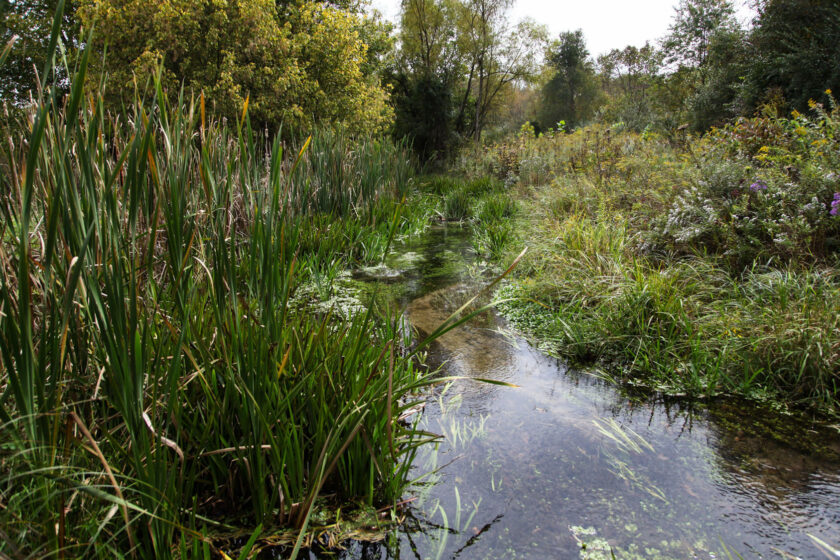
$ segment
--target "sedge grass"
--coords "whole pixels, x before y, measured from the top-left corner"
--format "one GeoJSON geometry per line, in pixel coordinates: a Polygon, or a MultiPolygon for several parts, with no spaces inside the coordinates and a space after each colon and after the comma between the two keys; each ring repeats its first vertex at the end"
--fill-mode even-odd
{"type": "Polygon", "coordinates": [[[504,312],[518,326],[541,340],[546,347],[579,363],[597,363],[619,376],[672,393],[709,396],[727,392],[817,408],[825,414],[836,410],[838,387],[836,364],[838,359],[838,282],[833,269],[816,267],[809,269],[756,267],[735,278],[725,266],[708,257],[681,258],[667,261],[637,254],[627,221],[613,215],[603,219],[592,219],[573,214],[558,222],[550,206],[542,219],[527,225],[534,250],[516,284],[506,287],[501,297],[517,299],[502,305],[504,312]]]}

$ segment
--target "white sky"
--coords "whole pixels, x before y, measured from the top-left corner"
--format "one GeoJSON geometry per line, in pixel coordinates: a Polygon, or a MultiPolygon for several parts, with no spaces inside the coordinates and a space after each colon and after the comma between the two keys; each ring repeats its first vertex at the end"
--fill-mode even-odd
{"type": "MultiPolygon", "coordinates": [[[[556,38],[563,31],[582,29],[590,52],[594,58],[615,48],[622,48],[628,45],[642,46],[646,41],[654,42],[667,34],[678,0],[516,0],[510,14],[513,22],[529,17],[548,27],[552,38],[556,38]]],[[[372,7],[378,9],[388,19],[396,23],[399,15],[400,0],[371,0],[372,7]]],[[[745,0],[735,0],[738,10],[738,19],[748,24],[754,14],[745,0]]]]}

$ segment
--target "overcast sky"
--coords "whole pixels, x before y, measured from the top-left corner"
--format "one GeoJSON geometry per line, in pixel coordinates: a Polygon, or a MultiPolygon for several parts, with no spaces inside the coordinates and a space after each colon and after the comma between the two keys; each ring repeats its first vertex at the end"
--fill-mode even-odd
{"type": "MultiPolygon", "coordinates": [[[[647,41],[654,42],[666,34],[679,0],[516,0],[510,14],[513,21],[530,18],[548,26],[552,37],[557,37],[561,32],[581,28],[584,33],[590,53],[594,56],[629,45],[641,46],[647,41]]],[[[392,21],[398,21],[400,0],[371,0],[372,7],[376,8],[392,21]]],[[[736,0],[739,20],[746,23],[752,19],[752,12],[743,0],[736,0]]]]}

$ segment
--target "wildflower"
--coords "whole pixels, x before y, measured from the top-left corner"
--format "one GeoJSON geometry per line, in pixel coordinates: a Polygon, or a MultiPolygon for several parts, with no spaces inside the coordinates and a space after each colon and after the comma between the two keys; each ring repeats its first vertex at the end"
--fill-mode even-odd
{"type": "Polygon", "coordinates": [[[767,190],[768,187],[767,184],[760,180],[756,181],[750,185],[750,190],[754,192],[757,192],[767,190]]]}
{"type": "Polygon", "coordinates": [[[836,192],[835,191],[831,205],[829,214],[833,216],[838,215],[838,212],[840,212],[840,193],[836,192]]]}

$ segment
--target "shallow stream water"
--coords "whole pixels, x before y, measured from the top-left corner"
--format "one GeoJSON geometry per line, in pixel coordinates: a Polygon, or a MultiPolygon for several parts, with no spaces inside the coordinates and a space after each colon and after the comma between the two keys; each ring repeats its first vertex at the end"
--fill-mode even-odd
{"type": "MultiPolygon", "coordinates": [[[[574,371],[512,334],[498,315],[488,314],[442,337],[430,350],[429,362],[442,365],[442,375],[465,378],[439,387],[430,397],[421,423],[425,428],[443,436],[440,445],[423,450],[415,462],[417,475],[430,472],[416,488],[403,525],[381,544],[353,543],[340,557],[355,558],[659,558],[823,558],[828,556],[811,536],[836,545],[840,544],[840,435],[835,427],[820,426],[734,399],[696,404],[655,395],[635,396],[592,375],[574,371]],[[468,378],[489,378],[518,386],[514,388],[473,381],[468,378]]],[[[387,267],[358,272],[355,280],[378,292],[378,298],[400,306],[420,337],[434,329],[489,278],[475,261],[468,234],[457,226],[439,227],[397,246],[387,267]]]]}

